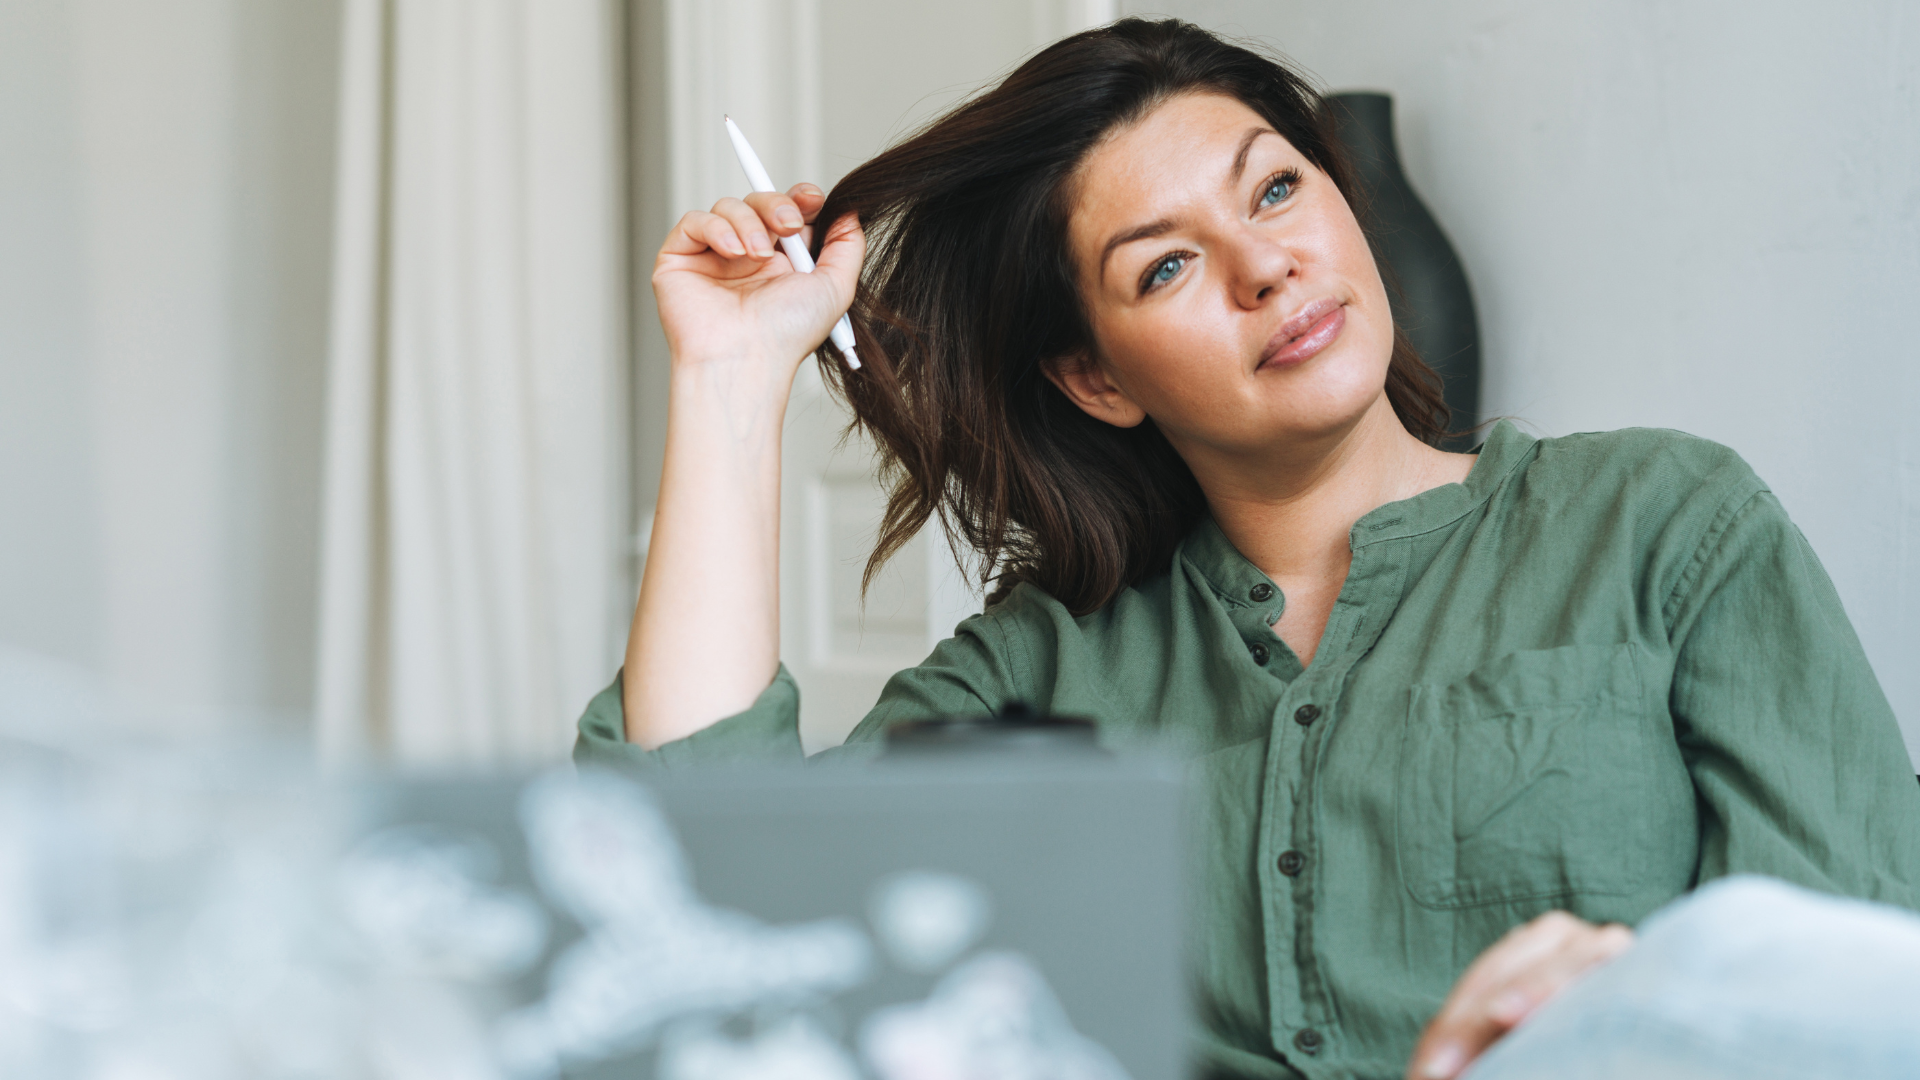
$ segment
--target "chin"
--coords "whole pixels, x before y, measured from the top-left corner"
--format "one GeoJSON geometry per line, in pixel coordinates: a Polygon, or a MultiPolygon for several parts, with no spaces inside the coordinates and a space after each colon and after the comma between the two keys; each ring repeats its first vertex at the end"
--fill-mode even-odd
{"type": "Polygon", "coordinates": [[[1367,411],[1384,393],[1390,355],[1382,356],[1375,349],[1341,348],[1347,343],[1338,343],[1333,347],[1310,359],[1288,374],[1292,376],[1275,388],[1290,402],[1314,402],[1311,412],[1323,416],[1331,429],[1350,424],[1367,411]]]}

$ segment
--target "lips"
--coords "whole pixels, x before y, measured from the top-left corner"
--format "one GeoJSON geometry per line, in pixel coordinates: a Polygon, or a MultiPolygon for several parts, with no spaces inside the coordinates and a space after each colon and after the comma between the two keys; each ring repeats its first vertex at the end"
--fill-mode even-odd
{"type": "Polygon", "coordinates": [[[1294,366],[1321,352],[1337,338],[1344,327],[1345,317],[1343,304],[1331,298],[1324,298],[1311,302],[1283,323],[1269,340],[1263,354],[1259,368],[1294,366]]]}

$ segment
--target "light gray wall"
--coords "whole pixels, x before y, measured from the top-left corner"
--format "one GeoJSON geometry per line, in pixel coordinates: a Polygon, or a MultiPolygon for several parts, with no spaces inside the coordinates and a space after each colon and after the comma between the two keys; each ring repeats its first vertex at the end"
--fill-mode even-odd
{"type": "Polygon", "coordinates": [[[1270,42],[1333,89],[1381,89],[1395,94],[1401,147],[1410,177],[1458,246],[1473,282],[1484,336],[1487,407],[1549,435],[1639,425],[1678,428],[1734,446],[1772,486],[1827,565],[1920,762],[1920,7],[1908,0],[1837,0],[1833,3],[1462,0],[1437,5],[1374,0],[1162,0],[1153,10],[1270,42]]]}
{"type": "Polygon", "coordinates": [[[189,728],[223,715],[281,727],[300,724],[311,696],[313,597],[339,0],[10,0],[0,6],[0,284],[0,649],[57,659],[90,670],[149,720],[189,728]]]}
{"type": "Polygon", "coordinates": [[[844,174],[974,90],[1010,72],[1036,45],[1036,0],[974,0],[965,4],[902,3],[897,0],[821,0],[821,103],[824,176],[815,181],[828,188],[844,174]]]}

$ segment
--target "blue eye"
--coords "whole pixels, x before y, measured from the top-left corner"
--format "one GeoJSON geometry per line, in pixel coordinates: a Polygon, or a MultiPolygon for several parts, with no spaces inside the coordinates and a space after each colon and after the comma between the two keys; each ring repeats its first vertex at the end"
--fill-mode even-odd
{"type": "Polygon", "coordinates": [[[1262,196],[1261,203],[1263,207],[1275,205],[1285,199],[1291,192],[1293,182],[1288,178],[1282,175],[1269,184],[1262,196]]]}
{"type": "Polygon", "coordinates": [[[1170,254],[1149,266],[1139,283],[1139,290],[1142,295],[1149,291],[1162,285],[1178,276],[1190,256],[1185,254],[1170,254]]]}

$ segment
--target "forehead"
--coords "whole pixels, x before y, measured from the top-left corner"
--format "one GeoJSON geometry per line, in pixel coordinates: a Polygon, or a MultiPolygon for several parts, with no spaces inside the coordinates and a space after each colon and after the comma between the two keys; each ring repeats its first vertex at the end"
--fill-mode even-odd
{"type": "MultiPolygon", "coordinates": [[[[1069,229],[1075,249],[1103,240],[1108,231],[1159,215],[1185,197],[1218,192],[1229,176],[1235,155],[1250,130],[1271,130],[1271,125],[1240,100],[1216,93],[1190,93],[1170,98],[1136,121],[1115,130],[1095,146],[1075,171],[1069,229]]],[[[1292,152],[1284,138],[1276,135],[1256,139],[1256,148],[1280,147],[1292,152]]]]}
{"type": "Polygon", "coordinates": [[[1208,92],[1179,94],[1155,106],[1140,119],[1113,130],[1092,149],[1080,167],[1083,176],[1137,171],[1144,166],[1169,163],[1169,159],[1203,152],[1223,141],[1235,147],[1250,128],[1272,129],[1269,123],[1241,100],[1223,94],[1208,92]]]}

